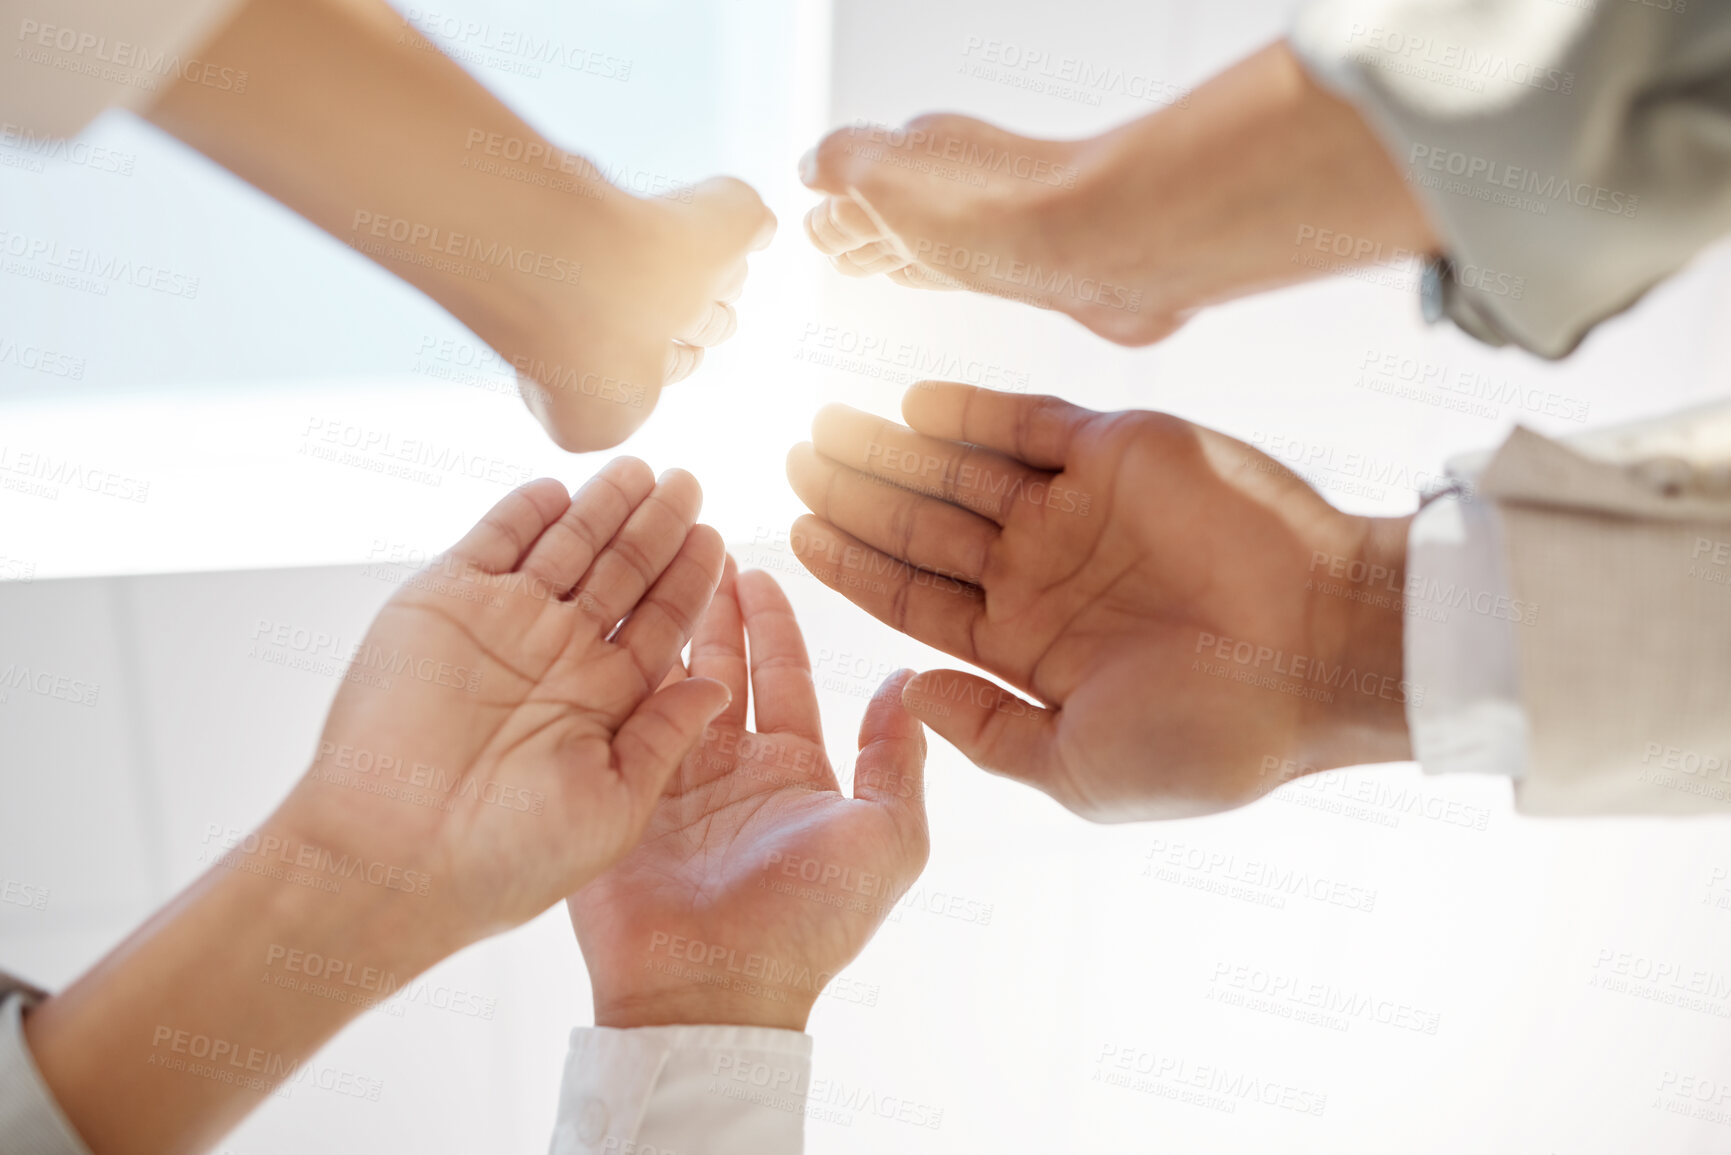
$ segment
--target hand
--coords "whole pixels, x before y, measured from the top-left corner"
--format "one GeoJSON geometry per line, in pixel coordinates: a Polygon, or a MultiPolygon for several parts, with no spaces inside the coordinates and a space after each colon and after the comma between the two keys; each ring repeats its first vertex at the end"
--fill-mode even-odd
{"type": "MultiPolygon", "coordinates": [[[[538,281],[524,285],[536,306],[478,319],[480,333],[518,370],[521,395],[558,445],[572,452],[615,446],[645,421],[657,403],[663,386],[684,380],[700,367],[705,349],[731,338],[738,324],[734,308],[747,280],[747,253],[767,247],[775,232],[776,220],[750,186],[730,178],[716,178],[666,198],[644,201],[601,183],[606,207],[584,212],[581,201],[568,201],[556,244],[582,261],[582,280],[573,287],[538,281]]],[[[575,162],[581,170],[596,171],[585,161],[575,162]]]]}
{"type": "Polygon", "coordinates": [[[714,530],[694,524],[701,494],[691,476],[672,471],[657,484],[643,463],[621,458],[571,498],[558,482],[539,480],[511,494],[462,540],[393,596],[360,643],[330,712],[312,768],[273,815],[87,973],[31,1013],[25,1027],[34,1058],[56,1100],[92,1150],[111,1155],[207,1151],[268,1092],[376,999],[466,944],[529,919],[592,878],[635,844],[666,779],[728,700],[727,686],[700,677],[658,687],[711,597],[726,555],[714,530]],[[184,1058],[201,1041],[232,1078],[199,1077],[184,1058]],[[345,997],[329,998],[322,979],[334,973],[345,997]]]}
{"type": "MultiPolygon", "coordinates": [[[[731,558],[722,584],[692,643],[690,675],[711,677],[729,687],[733,699],[667,785],[639,845],[601,877],[570,898],[570,913],[592,978],[597,1025],[623,1027],[679,1023],[744,1024],[803,1030],[813,1001],[827,981],[860,951],[926,863],[929,845],[923,801],[924,736],[920,726],[900,705],[907,671],[888,678],[865,711],[852,799],[842,794],[825,751],[814,684],[804,641],[787,600],[772,578],[758,570],[735,577],[731,558]],[[758,731],[747,730],[748,669],[758,731]]],[[[675,667],[668,683],[676,689],[687,672],[675,667]]]]}
{"type": "Polygon", "coordinates": [[[827,197],[805,217],[807,236],[841,274],[860,277],[882,274],[908,287],[939,290],[969,290],[1066,314],[1097,334],[1126,345],[1145,345],[1169,335],[1185,319],[1158,294],[1158,266],[1141,246],[1125,243],[1124,232],[1140,229],[1143,214],[1110,210],[1106,197],[1120,193],[1105,139],[1074,141],[1039,140],[1015,134],[965,115],[935,114],[918,117],[899,130],[867,125],[831,132],[802,162],[802,180],[827,197]]]}
{"type": "Polygon", "coordinates": [[[802,180],[827,197],[806,218],[808,237],[844,273],[861,276],[882,273],[910,287],[971,290],[1063,313],[1114,343],[1143,345],[1165,338],[1203,306],[1375,260],[1433,252],[1439,244],[1400,174],[1358,112],[1316,84],[1283,43],[1255,54],[1188,94],[1172,91],[1170,105],[1094,138],[1061,142],[1024,137],[962,115],[923,115],[899,130],[856,126],[831,133],[802,161],[802,180]],[[1330,246],[1300,242],[1348,237],[1348,260],[1330,246]]]}
{"type": "Polygon", "coordinates": [[[889,625],[1004,679],[1040,701],[1037,707],[977,676],[955,671],[923,672],[903,690],[908,709],[980,766],[1041,788],[1075,811],[1103,821],[1193,815],[1244,804],[1295,773],[1359,762],[1406,758],[1400,607],[1362,593],[1401,586],[1407,520],[1344,515],[1274,460],[1231,438],[1151,411],[1098,414],[1052,398],[1017,396],[951,384],[922,383],[903,398],[907,428],[837,405],[819,413],[812,443],[795,448],[787,466],[794,488],[816,515],[796,522],[791,540],[803,563],[819,578],[889,625]]]}
{"type": "Polygon", "coordinates": [[[726,177],[646,200],[611,185],[596,165],[550,144],[382,0],[250,0],[199,50],[199,58],[249,78],[245,97],[179,77],[148,108],[149,119],[434,299],[491,346],[517,375],[522,396],[559,446],[574,453],[617,446],[649,417],[664,386],[694,372],[705,349],[732,335],[749,252],[769,244],[776,221],[752,188],[726,177]]]}
{"type": "Polygon", "coordinates": [[[698,677],[657,689],[712,595],[726,554],[709,526],[693,527],[702,495],[691,475],[672,470],[657,483],[643,462],[622,458],[608,465],[572,499],[558,482],[538,480],[508,496],[455,547],[414,578],[386,605],[362,641],[327,721],[312,769],[266,827],[284,837],[398,870],[386,887],[428,894],[427,928],[447,950],[527,920],[597,875],[634,844],[668,776],[728,699],[725,685],[698,677]]]}

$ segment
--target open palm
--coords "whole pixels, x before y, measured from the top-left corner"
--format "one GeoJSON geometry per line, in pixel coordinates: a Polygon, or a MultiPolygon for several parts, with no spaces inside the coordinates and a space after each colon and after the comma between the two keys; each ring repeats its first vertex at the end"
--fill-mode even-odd
{"type": "Polygon", "coordinates": [[[1373,520],[1342,515],[1290,471],[1245,444],[1163,413],[1094,413],[1051,398],[1016,396],[949,384],[921,384],[903,402],[909,428],[838,406],[819,414],[812,444],[795,448],[788,466],[793,485],[815,514],[795,525],[793,544],[811,572],[893,627],[991,672],[1039,700],[1036,706],[970,673],[922,673],[905,692],[909,708],[981,766],[1032,783],[1090,818],[1125,819],[1203,813],[1243,803],[1279,783],[1267,768],[1297,761],[1327,766],[1334,734],[1399,709],[1399,654],[1347,655],[1359,604],[1318,591],[1334,559],[1359,560],[1382,534],[1373,520]],[[1361,684],[1373,684],[1381,695],[1365,702],[1361,684]]]}
{"type": "MultiPolygon", "coordinates": [[[[862,724],[852,799],[843,794],[825,751],[815,690],[804,641],[785,596],[770,576],[756,571],[736,576],[730,559],[721,585],[693,639],[689,676],[715,679],[732,690],[731,704],[711,725],[664,789],[638,846],[606,873],[570,898],[570,912],[593,981],[598,1025],[625,1027],[680,1022],[733,1023],[803,1029],[812,1003],[826,982],[859,952],[923,867],[929,850],[921,784],[925,751],[921,725],[900,705],[905,673],[890,678],[872,700],[862,724]],[[748,685],[758,728],[748,730],[748,685]]],[[[668,677],[676,685],[687,673],[677,667],[668,677]]]]}
{"type": "Polygon", "coordinates": [[[572,499],[557,481],[534,482],[506,498],[463,541],[405,584],[384,608],[356,650],[320,741],[316,762],[279,813],[313,845],[379,865],[388,886],[429,895],[454,936],[473,938],[525,921],[593,877],[634,843],[665,780],[727,697],[722,686],[696,679],[658,690],[719,580],[725,550],[713,529],[694,525],[701,494],[693,477],[674,471],[658,484],[643,463],[623,458],[609,466],[572,499]]]}

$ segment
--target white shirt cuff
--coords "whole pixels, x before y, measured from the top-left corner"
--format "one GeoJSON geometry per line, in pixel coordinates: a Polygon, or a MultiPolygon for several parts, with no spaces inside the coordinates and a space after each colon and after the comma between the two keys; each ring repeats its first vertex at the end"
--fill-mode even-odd
{"type": "Polygon", "coordinates": [[[0,975],[0,1150],[10,1155],[89,1155],[89,1151],[59,1107],[36,1066],[23,1033],[22,1012],[35,998],[24,990],[6,987],[4,975],[0,975]]]}
{"type": "Polygon", "coordinates": [[[1450,495],[1435,499],[1416,516],[1410,527],[1407,556],[1404,673],[1407,682],[1423,690],[1407,699],[1407,721],[1415,758],[1426,773],[1489,773],[1520,780],[1525,772],[1529,728],[1520,696],[1517,630],[1532,624],[1537,608],[1523,605],[1511,596],[1501,518],[1494,502],[1450,495]]]}
{"type": "Polygon", "coordinates": [[[801,1155],[807,1093],[810,1087],[811,1037],[800,1032],[737,1026],[674,1026],[631,1029],[579,1028],[572,1032],[550,1155],[801,1155]]]}

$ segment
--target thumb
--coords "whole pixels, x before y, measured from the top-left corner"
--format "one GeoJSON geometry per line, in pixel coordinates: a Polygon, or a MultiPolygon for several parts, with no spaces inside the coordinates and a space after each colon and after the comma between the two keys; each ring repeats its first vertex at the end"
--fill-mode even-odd
{"type": "Polygon", "coordinates": [[[925,846],[929,840],[924,795],[924,775],[927,747],[921,722],[903,706],[904,688],[914,673],[904,669],[892,674],[876,691],[866,710],[859,732],[859,753],[855,767],[853,788],[855,798],[882,806],[911,845],[925,846]]]}
{"type": "Polygon", "coordinates": [[[858,152],[856,139],[860,134],[854,127],[842,127],[831,132],[800,158],[799,175],[802,183],[811,190],[835,196],[846,195],[852,185],[853,168],[852,159],[858,152]]]}
{"type": "Polygon", "coordinates": [[[675,660],[671,665],[658,688],[663,688],[685,680],[690,676],[682,660],[675,660]]]}
{"type": "Polygon", "coordinates": [[[1056,712],[1032,704],[987,680],[960,671],[942,670],[920,673],[903,688],[902,701],[908,711],[956,747],[978,767],[1052,793],[1057,785],[1055,751],[1056,712]]]}
{"type": "Polygon", "coordinates": [[[726,685],[709,678],[687,678],[663,686],[639,705],[614,735],[613,761],[631,793],[635,811],[647,815],[671,775],[702,738],[706,726],[728,706],[732,696],[726,685]]]}
{"type": "Polygon", "coordinates": [[[756,251],[767,247],[776,232],[778,221],[752,186],[736,178],[717,175],[695,186],[694,199],[717,223],[722,235],[736,241],[738,246],[749,251],[756,251]]]}

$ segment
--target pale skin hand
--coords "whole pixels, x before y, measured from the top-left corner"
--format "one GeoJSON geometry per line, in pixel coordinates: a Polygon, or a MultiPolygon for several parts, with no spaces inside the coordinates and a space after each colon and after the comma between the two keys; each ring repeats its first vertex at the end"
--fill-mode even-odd
{"type": "Polygon", "coordinates": [[[732,700],[667,784],[638,846],[598,879],[569,899],[570,913],[591,975],[597,1025],[622,1028],[679,1023],[736,1024],[802,1030],[822,984],[857,955],[926,863],[929,845],[923,798],[924,730],[900,703],[908,672],[891,675],[869,704],[861,727],[852,798],[842,794],[825,750],[810,662],[790,605],[772,578],[757,570],[735,577],[732,562],[692,642],[689,675],[677,667],[669,678],[710,677],[730,687],[732,700]],[[735,963],[752,955],[768,961],[750,983],[700,981],[734,977],[722,962],[708,963],[708,947],[728,948],[735,963]],[[756,731],[748,730],[748,681],[756,731]]]}
{"type": "Polygon", "coordinates": [[[96,1155],[193,1152],[212,1144],[362,1009],[363,996],[382,996],[458,948],[527,920],[596,876],[635,843],[665,782],[729,697],[725,685],[697,677],[660,687],[719,581],[725,554],[715,531],[695,524],[699,494],[690,475],[672,473],[657,484],[641,461],[611,463],[572,500],[558,482],[536,481],[506,498],[461,542],[396,595],[369,630],[327,721],[313,768],[261,828],[76,983],[29,1013],[25,1031],[38,1065],[60,1106],[96,1155]],[[343,963],[343,974],[390,976],[390,983],[348,991],[362,1001],[300,991],[289,951],[343,963]],[[365,786],[396,785],[399,773],[432,778],[423,798],[390,796],[365,786]],[[370,683],[379,660],[392,668],[387,689],[370,683]]]}
{"type": "Polygon", "coordinates": [[[403,662],[452,686],[398,674],[384,690],[362,682],[345,684],[331,710],[312,772],[279,811],[279,819],[337,846],[412,865],[431,876],[445,914],[474,938],[509,928],[538,914],[632,847],[666,775],[725,697],[724,687],[701,679],[655,693],[717,586],[726,552],[710,526],[695,526],[702,492],[692,475],[674,469],[658,482],[642,462],[627,458],[610,463],[571,500],[558,482],[537,483],[518,491],[440,562],[392,598],[363,639],[360,662],[403,662]],[[343,773],[345,748],[443,772],[440,780],[460,783],[453,810],[409,805],[329,779],[343,773]]]}
{"type": "Polygon", "coordinates": [[[1160,340],[1206,305],[1325,275],[1329,266],[1434,253],[1440,244],[1393,162],[1355,110],[1314,83],[1284,44],[1274,44],[1220,74],[1177,103],[1094,138],[1068,142],[1030,139],[961,115],[921,116],[901,130],[842,128],[822,141],[802,163],[802,179],[827,197],[806,218],[807,235],[845,274],[887,276],[911,287],[973,290],[1064,313],[1109,340],[1135,346],[1160,340]],[[1353,257],[1343,259],[1304,241],[1333,232],[1354,238],[1353,257]]]}
{"type": "Polygon", "coordinates": [[[906,427],[837,405],[819,413],[812,443],[794,448],[787,467],[794,488],[814,513],[794,525],[792,544],[813,574],[895,628],[995,675],[1038,701],[1035,705],[972,674],[946,670],[920,674],[903,692],[909,710],[983,768],[1032,784],[1084,816],[1105,821],[1196,815],[1243,805],[1293,775],[1342,765],[1409,758],[1402,683],[1401,612],[1348,596],[1356,562],[1381,566],[1399,589],[1408,520],[1346,516],[1278,463],[1238,441],[1170,416],[1149,412],[1095,413],[1052,398],[1011,395],[954,384],[921,383],[903,398],[906,427]]]}
{"type": "Polygon", "coordinates": [[[199,52],[200,60],[248,77],[244,93],[177,78],[147,112],[152,121],[430,296],[492,346],[517,371],[524,399],[560,447],[578,452],[615,446],[647,419],[664,387],[694,372],[704,350],[732,335],[749,252],[769,244],[776,222],[754,191],[739,181],[719,177],[670,197],[641,200],[607,184],[595,166],[552,145],[425,39],[383,0],[250,0],[199,52]]]}

